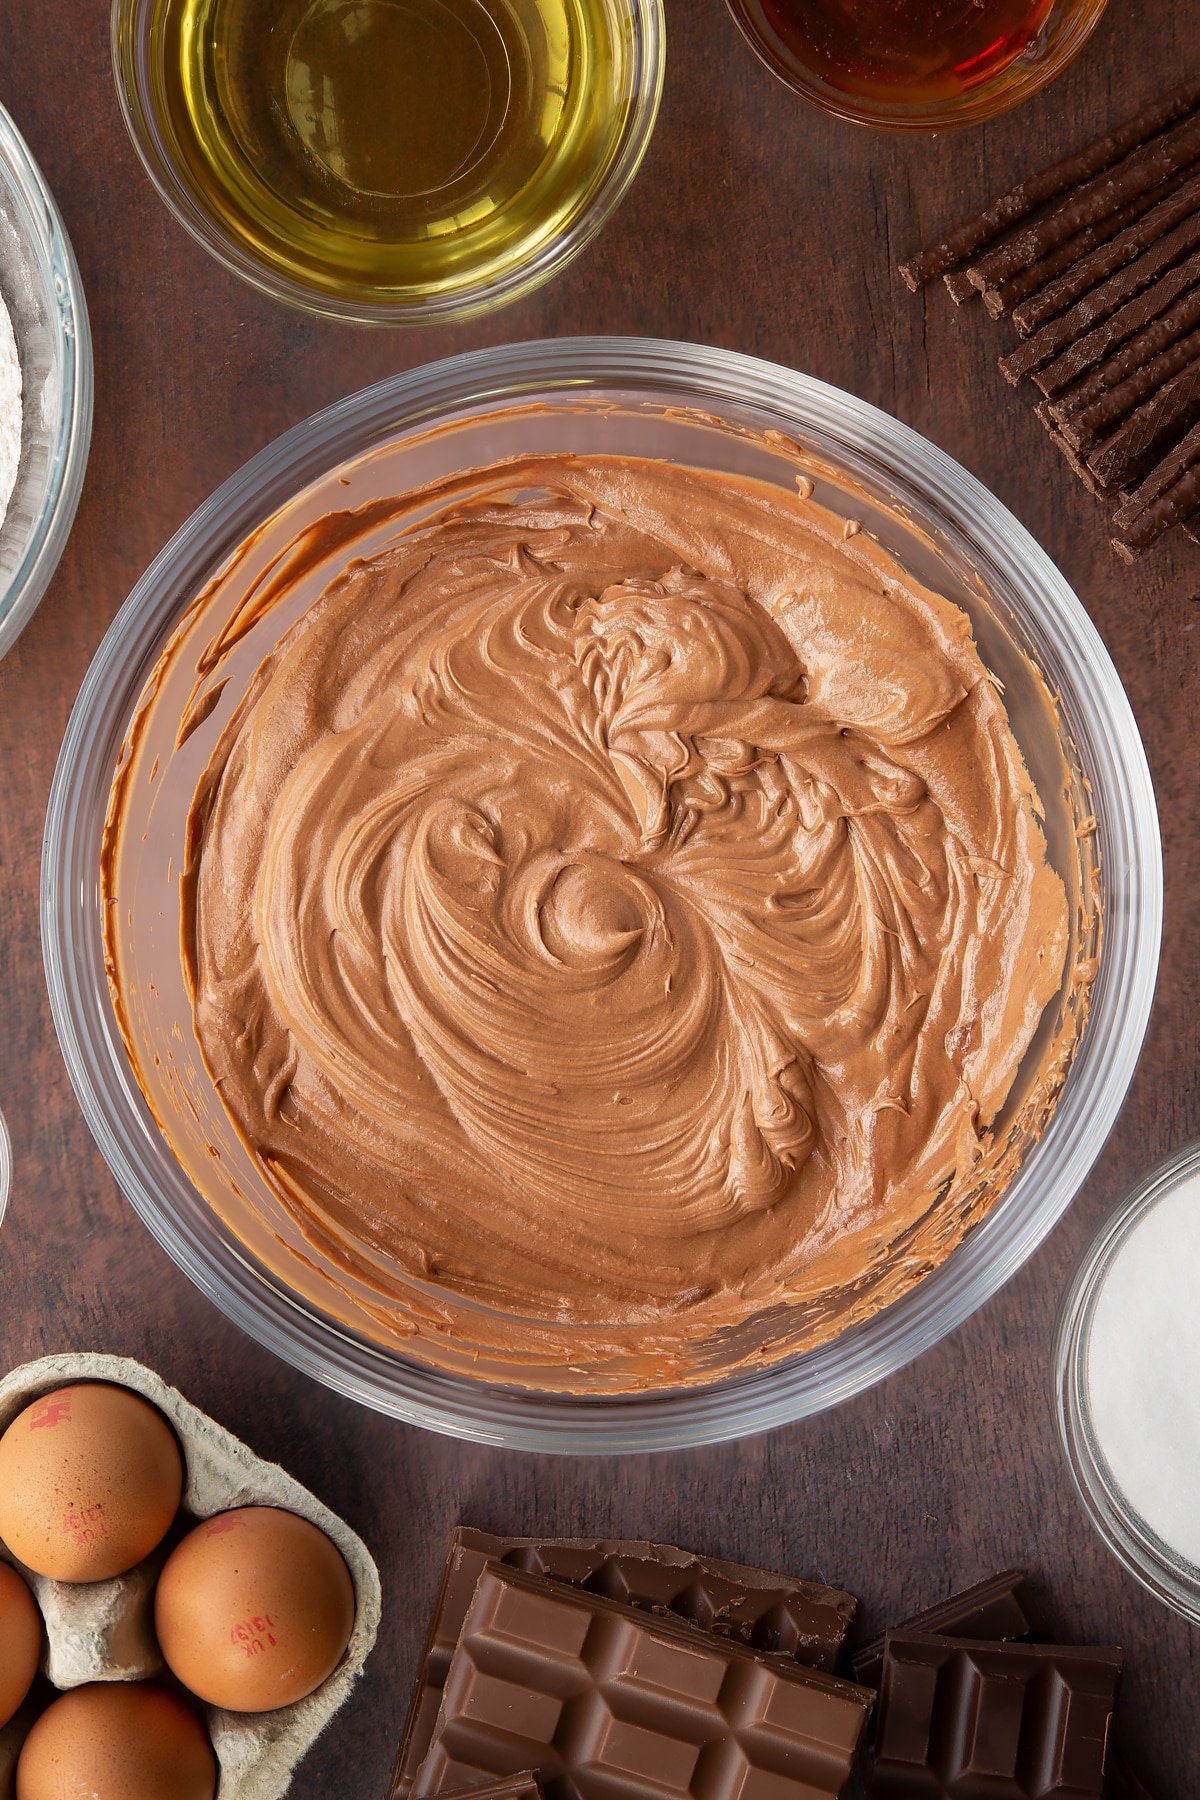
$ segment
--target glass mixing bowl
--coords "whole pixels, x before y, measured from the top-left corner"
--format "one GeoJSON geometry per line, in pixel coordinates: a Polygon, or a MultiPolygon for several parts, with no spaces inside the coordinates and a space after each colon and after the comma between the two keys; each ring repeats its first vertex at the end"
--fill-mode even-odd
{"type": "MultiPolygon", "coordinates": [[[[192,516],[140,581],[100,647],[70,719],[50,799],[43,862],[43,933],[51,1001],[68,1068],[92,1130],[117,1179],[158,1240],[212,1300],[264,1345],[344,1393],[417,1424],[479,1440],[559,1452],[635,1450],[701,1443],[752,1433],[829,1407],[896,1370],[966,1318],[1026,1261],[1074,1197],[1116,1117],[1135,1065],[1151,1002],[1161,929],[1161,866],[1155,803],[1140,739],[1119,679],[1087,615],[1051,563],[1008,512],[972,478],[913,432],[857,399],[793,372],[724,351],[643,340],[579,339],[516,345],[455,357],[373,387],[313,417],[255,458],[192,516]],[[131,895],[137,985],[136,1054],[154,1109],[137,1081],[108,996],[101,922],[100,848],[113,772],[148,677],[195,598],[251,533],[264,558],[287,537],[289,504],[310,485],[333,480],[351,506],[369,499],[385,465],[390,494],[528,450],[601,450],[747,474],[792,488],[802,466],[823,505],[861,522],[920,579],[946,593],[970,614],[983,660],[1004,686],[1011,723],[1047,809],[1047,852],[1072,892],[1084,895],[1075,949],[1098,960],[1090,989],[1066,977],[1041,1031],[1090,1009],[1051,1120],[1022,1118],[1022,1072],[1000,1125],[1022,1135],[1017,1173],[956,1250],[924,1277],[916,1257],[912,1287],[890,1306],[816,1350],[736,1376],[714,1349],[708,1385],[670,1392],[584,1398],[427,1366],[383,1338],[366,1296],[348,1325],[346,1284],[334,1288],[243,1150],[193,1047],[180,1050],[179,1081],[167,1078],[189,1013],[179,968],[177,906],[169,904],[163,871],[179,868],[179,836],[195,780],[236,697],[223,692],[179,752],[175,700],[161,710],[163,764],[129,783],[136,844],[144,813],[148,847],[131,895]],[[169,1120],[175,1155],[155,1123],[169,1120]],[[177,795],[161,813],[164,781],[177,795]],[[1059,699],[1057,723],[1043,694],[1059,699]]],[[[249,663],[269,649],[285,621],[271,613],[267,640],[246,643],[249,663]]]]}
{"type": "MultiPolygon", "coordinates": [[[[214,201],[194,132],[167,101],[168,30],[184,11],[184,0],[111,0],[111,45],[117,92],[126,126],[148,175],[174,217],[224,267],[275,298],[319,314],[367,324],[406,325],[442,323],[491,311],[534,290],[563,268],[591,242],[617,208],[637,174],[654,129],[663,87],[665,56],[664,0],[585,0],[595,7],[613,54],[611,78],[583,69],[592,109],[604,109],[603,148],[568,206],[540,204],[532,216],[511,227],[520,233],[519,253],[460,251],[438,273],[407,284],[338,276],[322,261],[329,223],[316,214],[285,243],[264,228],[260,200],[224,212],[214,201]]],[[[460,214],[469,228],[483,201],[474,194],[460,214]]],[[[450,243],[444,220],[430,233],[435,243],[450,243]]],[[[180,27],[185,35],[197,29],[190,17],[180,27]]]]}
{"type": "Polygon", "coordinates": [[[10,648],[36,608],[59,561],[77,509],[87,461],[92,421],[92,352],[87,312],[78,268],[57,207],[23,139],[5,110],[0,106],[0,290],[12,319],[22,371],[22,442],[15,486],[0,528],[0,657],[10,648]]]}

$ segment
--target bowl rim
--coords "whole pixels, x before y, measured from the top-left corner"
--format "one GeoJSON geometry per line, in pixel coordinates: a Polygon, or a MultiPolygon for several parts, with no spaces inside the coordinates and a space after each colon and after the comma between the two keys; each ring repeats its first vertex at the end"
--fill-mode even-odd
{"type": "Polygon", "coordinates": [[[1200,1624],[1200,1572],[1173,1551],[1129,1503],[1094,1434],[1087,1395],[1087,1356],[1094,1313],[1107,1275],[1122,1246],[1152,1210],[1191,1177],[1200,1174],[1200,1143],[1199,1139],[1164,1157],[1121,1195],[1079,1257],[1059,1310],[1053,1353],[1053,1399],[1059,1441],[1075,1492],[1090,1522],[1107,1549],[1143,1589],[1193,1624],[1200,1624]]]}
{"type": "Polygon", "coordinates": [[[10,113],[0,103],[0,188],[10,188],[20,212],[23,229],[38,257],[37,270],[53,326],[56,350],[62,371],[62,404],[53,451],[51,477],[39,518],[9,587],[0,593],[0,659],[8,652],[40,603],[59,562],[76,515],[86,471],[92,431],[94,387],[92,338],[82,278],[62,216],[38,165],[10,113]]]}
{"type": "Polygon", "coordinates": [[[1018,80],[1005,81],[1012,64],[1001,75],[954,100],[896,106],[843,92],[778,56],[752,20],[749,0],[726,0],[727,8],[742,37],[764,68],[794,94],[832,116],[854,124],[898,132],[934,132],[980,124],[999,116],[1037,95],[1060,75],[1083,50],[1103,18],[1109,0],[1079,0],[1077,15],[1069,20],[1065,36],[1044,63],[1026,69],[1018,80]]]}
{"type": "Polygon", "coordinates": [[[639,171],[655,129],[665,81],[665,0],[605,0],[626,15],[634,30],[635,65],[628,116],[613,161],[569,228],[536,254],[496,280],[474,280],[446,295],[428,296],[421,300],[348,298],[329,293],[287,275],[245,250],[219,227],[180,175],[155,117],[145,81],[143,27],[154,0],[111,0],[110,43],[114,81],[123,122],[139,159],[157,194],[179,226],[227,271],[269,297],[314,315],[366,326],[409,327],[463,322],[523,298],[557,275],[595,239],[623,201],[639,171]]]}
{"type": "Polygon", "coordinates": [[[281,436],[217,489],[171,539],[135,586],[96,653],[68,722],[48,805],[42,864],[42,942],[53,1015],[69,1074],[89,1126],[117,1181],[161,1245],[219,1308],[266,1347],[337,1391],[399,1418],[465,1439],[562,1454],[671,1449],[743,1437],[827,1409],[901,1368],[963,1322],[1025,1263],[1075,1197],[1117,1118],[1137,1062],[1153,999],[1162,921],[1162,870],[1157,811],[1146,757],[1128,699],[1100,635],[1062,575],[1007,508],[941,450],[872,405],[813,378],[739,353],[661,340],[598,337],[544,340],[464,353],[390,378],[333,404],[281,436]],[[152,1123],[120,1044],[100,961],[100,994],[81,972],[81,958],[97,959],[98,939],[87,893],[98,859],[97,825],[84,792],[103,749],[101,804],[111,783],[114,702],[118,744],[144,680],[145,662],[199,579],[303,479],[366,443],[369,430],[409,433],[445,414],[558,389],[576,398],[586,388],[671,394],[765,415],[789,433],[843,430],[960,532],[1031,586],[1047,629],[1044,674],[1089,707],[1089,744],[1112,786],[1105,861],[1109,916],[1089,1020],[1050,1128],[1027,1154],[1009,1190],[1031,1196],[1018,1221],[1004,1205],[991,1212],[940,1267],[877,1316],[822,1348],[765,1371],[682,1392],[591,1400],[487,1386],[408,1362],[318,1316],[209,1227],[199,1233],[164,1207],[161,1185],[174,1160],[152,1123]],[[125,1111],[108,1103],[96,1071],[101,1057],[130,1104],[125,1111]]]}

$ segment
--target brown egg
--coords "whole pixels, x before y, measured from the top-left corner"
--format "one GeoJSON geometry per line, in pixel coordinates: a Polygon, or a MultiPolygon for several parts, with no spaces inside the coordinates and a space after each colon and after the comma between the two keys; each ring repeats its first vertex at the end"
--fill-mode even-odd
{"type": "Polygon", "coordinates": [[[63,1694],[39,1717],[21,1751],[16,1771],[16,1800],[215,1800],[218,1765],[204,1728],[183,1701],[152,1683],[94,1683],[63,1694]]]}
{"type": "Polygon", "coordinates": [[[266,1507],[247,1507],[214,1516],[193,1530],[173,1551],[160,1576],[155,1603],[156,1631],[167,1664],[184,1685],[209,1703],[235,1711],[264,1711],[287,1705],[314,1691],[336,1667],[348,1643],[356,1614],[352,1578],[340,1553],[323,1531],[293,1513],[266,1507]]]}
{"type": "Polygon", "coordinates": [[[18,1559],[42,1575],[69,1582],[90,1582],[122,1574],[146,1557],[164,1537],[179,1507],[183,1482],[182,1460],[175,1438],[162,1414],[126,1387],[92,1383],[62,1388],[39,1398],[16,1418],[0,1439],[0,1537],[18,1559]]]}
{"type": "Polygon", "coordinates": [[[8,1723],[24,1701],[37,1670],[41,1651],[42,1635],[41,1615],[32,1594],[21,1576],[6,1563],[0,1563],[0,1728],[8,1723]]]}

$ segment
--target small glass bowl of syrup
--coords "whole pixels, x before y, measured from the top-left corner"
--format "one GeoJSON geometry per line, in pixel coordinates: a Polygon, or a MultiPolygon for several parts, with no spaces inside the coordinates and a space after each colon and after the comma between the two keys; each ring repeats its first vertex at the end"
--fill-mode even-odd
{"type": "Polygon", "coordinates": [[[276,297],[329,316],[393,324],[446,321],[495,308],[541,284],[589,242],[617,206],[637,171],[655,123],[663,79],[663,0],[112,0],[112,45],[119,98],[134,143],[158,191],[182,224],[227,267],[276,297]]]}
{"type": "Polygon", "coordinates": [[[1025,101],[1058,75],[1081,49],[1101,19],[1108,0],[726,0],[731,14],[761,61],[797,93],[839,117],[890,129],[934,130],[980,122],[1025,101]]]}

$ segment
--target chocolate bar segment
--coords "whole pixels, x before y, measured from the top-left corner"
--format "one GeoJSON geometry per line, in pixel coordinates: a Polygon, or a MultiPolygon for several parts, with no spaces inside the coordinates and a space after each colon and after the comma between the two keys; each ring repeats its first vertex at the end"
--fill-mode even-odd
{"type": "Polygon", "coordinates": [[[1005,1800],[1103,1800],[1112,1719],[1123,1659],[1118,1649],[1077,1649],[1048,1645],[990,1644],[950,1638],[892,1633],[888,1635],[870,1790],[874,1800],[1005,1800]]]}
{"type": "Polygon", "coordinates": [[[433,1744],[417,1775],[417,1791],[427,1800],[521,1768],[536,1768],[546,1800],[609,1800],[615,1794],[651,1793],[659,1800],[834,1800],[850,1776],[873,1696],[854,1685],[645,1614],[570,1586],[492,1564],[481,1575],[447,1676],[433,1744]]]}
{"type": "Polygon", "coordinates": [[[446,1674],[481,1573],[491,1561],[570,1584],[636,1608],[674,1618],[716,1636],[733,1638],[764,1654],[832,1671],[857,1608],[855,1599],[843,1591],[758,1570],[718,1559],[700,1558],[670,1546],[627,1540],[547,1540],[501,1537],[463,1527],[455,1531],[397,1761],[391,1800],[406,1800],[433,1735],[446,1674]]]}
{"type": "MultiPolygon", "coordinates": [[[[936,1633],[975,1640],[1019,1640],[1039,1633],[1043,1625],[1025,1572],[1010,1569],[982,1581],[920,1612],[898,1628],[903,1635],[936,1633]]],[[[882,1677],[886,1638],[883,1634],[859,1648],[851,1658],[855,1681],[879,1689],[882,1677]]]]}

